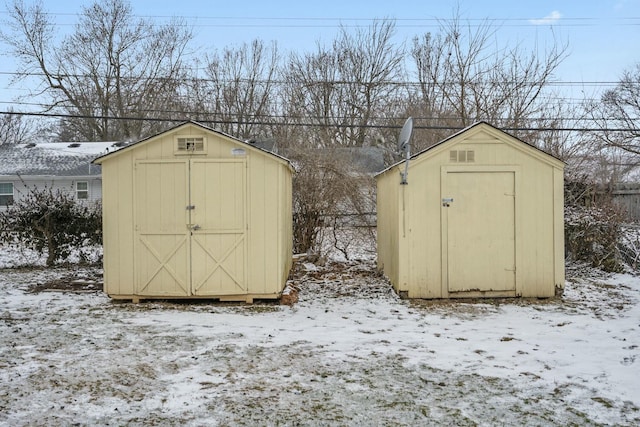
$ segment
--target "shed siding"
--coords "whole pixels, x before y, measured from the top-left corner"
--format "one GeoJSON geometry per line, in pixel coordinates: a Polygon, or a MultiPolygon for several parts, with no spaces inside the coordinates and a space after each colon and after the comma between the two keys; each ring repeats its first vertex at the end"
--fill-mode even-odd
{"type": "MultiPolygon", "coordinates": [[[[399,255],[401,232],[397,227],[401,226],[399,219],[399,213],[402,209],[399,205],[399,193],[401,189],[391,178],[387,180],[378,180],[377,185],[377,236],[378,258],[378,268],[385,271],[394,287],[397,291],[403,290],[400,282],[399,271],[400,257],[399,255]]],[[[400,177],[398,170],[390,171],[390,175],[397,178],[399,183],[400,177]]]]}
{"type": "Polygon", "coordinates": [[[126,297],[136,295],[135,217],[134,166],[136,162],[148,160],[166,160],[187,161],[191,159],[233,159],[244,158],[247,171],[246,195],[247,213],[247,249],[246,276],[250,294],[278,295],[282,290],[291,266],[292,225],[291,212],[291,171],[287,162],[232,140],[224,136],[192,124],[188,124],[127,148],[101,163],[103,179],[105,292],[114,297],[126,297]],[[206,155],[175,155],[175,136],[202,136],[206,138],[206,155]],[[232,150],[239,148],[245,149],[245,155],[234,155],[232,150]]]}
{"type": "MultiPolygon", "coordinates": [[[[448,285],[447,210],[442,205],[442,198],[449,197],[446,176],[453,171],[474,173],[497,171],[512,171],[515,177],[514,223],[515,231],[515,295],[527,297],[549,297],[555,295],[555,287],[562,287],[564,283],[563,232],[563,166],[561,162],[486,124],[481,124],[466,131],[412,159],[409,166],[408,185],[400,185],[400,179],[396,172],[402,165],[391,168],[378,177],[378,213],[379,257],[379,266],[389,278],[396,290],[407,290],[409,298],[443,298],[466,295],[450,294],[448,285]],[[452,162],[452,150],[475,153],[473,162],[452,162]],[[388,200],[398,194],[400,199],[396,210],[388,200]],[[393,247],[396,239],[400,247],[393,247]],[[406,282],[401,279],[406,274],[406,282]]],[[[469,214],[465,227],[483,227],[482,221],[469,214]]],[[[482,265],[483,259],[474,259],[470,264],[482,265]]],[[[494,294],[508,296],[508,292],[494,294]]]]}
{"type": "Polygon", "coordinates": [[[249,216],[250,231],[249,254],[249,262],[253,265],[249,270],[249,282],[258,285],[261,293],[271,293],[279,291],[278,287],[282,282],[281,266],[286,264],[287,260],[282,251],[280,233],[286,232],[278,218],[285,215],[280,208],[283,199],[278,195],[284,189],[280,182],[280,165],[269,161],[263,156],[256,156],[250,155],[250,161],[248,165],[250,177],[249,182],[249,216]]]}
{"type": "Polygon", "coordinates": [[[103,219],[104,279],[105,292],[109,294],[126,295],[133,295],[135,280],[134,273],[134,219],[133,162],[131,152],[123,153],[115,162],[106,162],[102,164],[103,186],[103,219]]]}

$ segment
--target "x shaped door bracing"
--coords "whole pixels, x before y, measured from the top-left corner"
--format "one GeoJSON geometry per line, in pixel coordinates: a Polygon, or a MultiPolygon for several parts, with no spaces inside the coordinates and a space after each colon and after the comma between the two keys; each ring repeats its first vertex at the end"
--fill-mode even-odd
{"type": "Polygon", "coordinates": [[[178,278],[176,272],[166,264],[186,242],[186,236],[183,236],[174,248],[163,258],[158,253],[147,239],[142,236],[141,235],[140,240],[147,249],[160,264],[143,285],[138,292],[141,293],[145,291],[152,281],[163,269],[169,273],[169,274],[176,282],[180,286],[184,292],[188,294],[188,285],[178,278]]]}
{"type": "Polygon", "coordinates": [[[194,284],[194,291],[198,291],[218,269],[222,270],[231,278],[234,283],[242,292],[247,291],[243,287],[243,283],[231,272],[223,264],[226,260],[244,240],[244,234],[240,234],[236,236],[235,241],[219,259],[218,259],[194,236],[194,240],[210,258],[215,262],[213,267],[198,284],[194,284]]]}

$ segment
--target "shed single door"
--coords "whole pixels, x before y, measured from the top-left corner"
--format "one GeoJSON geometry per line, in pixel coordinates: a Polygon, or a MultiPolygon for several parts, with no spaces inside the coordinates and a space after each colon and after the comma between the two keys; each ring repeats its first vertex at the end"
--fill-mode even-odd
{"type": "Polygon", "coordinates": [[[472,171],[464,172],[456,171],[446,173],[446,192],[453,200],[444,208],[447,216],[446,238],[447,242],[447,256],[448,291],[452,293],[470,291],[513,291],[515,296],[515,171],[472,171]]]}
{"type": "Polygon", "coordinates": [[[244,159],[231,159],[229,160],[193,160],[191,164],[191,198],[193,210],[191,210],[192,234],[191,246],[192,288],[194,295],[217,295],[246,294],[248,290],[246,282],[247,219],[246,215],[245,172],[246,168],[244,159]]]}
{"type": "Polygon", "coordinates": [[[136,163],[136,278],[136,294],[151,296],[209,296],[247,293],[246,276],[246,205],[245,176],[245,159],[215,160],[140,161],[136,163]]]}
{"type": "MultiPolygon", "coordinates": [[[[135,261],[136,293],[140,295],[184,296],[190,295],[190,233],[186,225],[189,220],[189,213],[185,207],[189,204],[188,196],[189,192],[188,163],[184,161],[140,161],[135,164],[135,198],[134,202],[135,220],[136,246],[134,257],[135,261]]],[[[127,205],[120,209],[130,209],[127,205]]]]}

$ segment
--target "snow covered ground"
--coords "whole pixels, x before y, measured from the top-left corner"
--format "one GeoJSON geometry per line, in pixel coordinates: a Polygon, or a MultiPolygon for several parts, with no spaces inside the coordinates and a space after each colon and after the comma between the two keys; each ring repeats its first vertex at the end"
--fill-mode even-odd
{"type": "MultiPolygon", "coordinates": [[[[606,275],[580,267],[568,270],[567,290],[562,298],[550,300],[429,301],[415,302],[398,299],[386,281],[377,275],[371,260],[320,265],[302,264],[293,284],[300,288],[300,301],[292,307],[266,303],[236,305],[211,302],[199,303],[146,302],[137,305],[113,301],[90,287],[101,271],[92,267],[0,269],[0,425],[178,425],[182,426],[231,425],[640,425],[640,278],[629,275],[606,275]],[[50,289],[73,279],[83,279],[74,283],[83,291],[63,292],[50,289]]],[[[17,260],[0,247],[0,266],[15,265],[17,260]]]]}

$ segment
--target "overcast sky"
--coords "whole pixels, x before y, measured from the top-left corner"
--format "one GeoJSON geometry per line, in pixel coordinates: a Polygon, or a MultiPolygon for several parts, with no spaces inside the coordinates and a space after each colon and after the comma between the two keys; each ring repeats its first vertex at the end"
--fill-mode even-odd
{"type": "MultiPolygon", "coordinates": [[[[347,1],[343,0],[299,1],[255,1],[154,0],[132,2],[134,14],[164,23],[174,16],[184,17],[197,33],[196,44],[207,50],[240,44],[258,38],[268,41],[276,40],[281,50],[312,50],[318,40],[330,42],[337,33],[339,25],[352,26],[367,26],[373,19],[388,18],[397,19],[397,41],[410,41],[414,36],[437,30],[440,21],[450,19],[458,7],[462,18],[473,24],[489,18],[498,28],[496,43],[519,43],[528,50],[537,46],[542,50],[555,39],[569,43],[570,55],[558,71],[557,78],[565,82],[610,82],[618,80],[622,72],[640,61],[640,0],[540,0],[534,1],[503,0],[487,1],[385,0],[347,1]]],[[[82,6],[90,5],[90,1],[69,0],[58,1],[44,0],[45,7],[53,13],[61,31],[71,31],[82,6]]],[[[4,55],[0,66],[0,110],[20,88],[9,89],[7,73],[16,70],[10,59],[4,55]]],[[[586,91],[597,91],[602,85],[584,84],[586,91]]],[[[2,18],[7,19],[3,8],[2,18]]]]}

